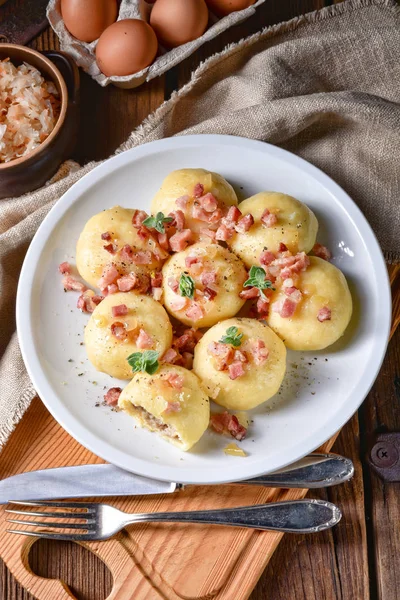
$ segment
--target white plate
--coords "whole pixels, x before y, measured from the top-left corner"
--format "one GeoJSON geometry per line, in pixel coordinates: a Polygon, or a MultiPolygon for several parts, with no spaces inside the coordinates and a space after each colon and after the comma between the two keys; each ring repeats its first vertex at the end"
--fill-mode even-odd
{"type": "Polygon", "coordinates": [[[73,186],[58,202],[41,225],[28,251],[20,278],[17,301],[17,321],[20,345],[29,374],[39,395],[58,422],[79,442],[104,459],[132,472],[160,479],[187,483],[224,482],[252,477],[283,467],[315,449],[341,428],[357,409],[367,394],[377,375],[385,353],[390,325],[391,300],[387,271],[378,243],[366,220],[354,203],[330,178],[303,160],[285,151],[265,143],[227,136],[203,135],[170,138],[144,145],[114,157],[92,171],[73,186]],[[104,389],[121,383],[95,371],[86,358],[84,347],[80,345],[87,317],[76,309],[77,293],[63,291],[57,265],[66,259],[74,263],[75,245],[83,225],[92,215],[115,204],[149,210],[150,201],[165,176],[172,170],[186,167],[202,167],[220,173],[234,185],[241,200],[263,190],[275,190],[293,195],[308,205],[316,214],[320,224],[318,239],[333,251],[334,263],[343,270],[350,284],[355,308],[351,324],[343,339],[325,351],[312,354],[288,352],[288,371],[280,395],[253,411],[249,436],[241,445],[248,454],[246,458],[226,456],[222,449],[229,440],[208,431],[190,453],[183,453],[149,432],[134,427],[131,417],[94,404],[102,400],[104,389]]]}

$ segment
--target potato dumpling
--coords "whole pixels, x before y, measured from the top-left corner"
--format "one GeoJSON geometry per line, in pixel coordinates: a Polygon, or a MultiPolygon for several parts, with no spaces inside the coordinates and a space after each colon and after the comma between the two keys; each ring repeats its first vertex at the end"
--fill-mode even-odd
{"type": "Polygon", "coordinates": [[[106,297],[94,310],[85,329],[85,344],[88,357],[90,361],[98,371],[104,372],[111,376],[121,379],[132,379],[132,369],[126,359],[132,353],[147,349],[155,350],[161,355],[171,346],[172,338],[172,327],[166,312],[160,303],[148,296],[129,293],[116,293],[106,297]]]}
{"type": "Polygon", "coordinates": [[[302,294],[302,298],[296,307],[293,316],[284,318],[276,310],[288,297],[283,290],[282,284],[276,285],[276,289],[271,298],[271,307],[267,321],[270,326],[282,339],[287,347],[294,350],[310,351],[323,349],[337,341],[343,334],[350,320],[352,313],[352,300],[346,279],[341,271],[329,262],[316,257],[310,256],[310,266],[304,271],[300,272],[296,285],[302,294]]]}
{"type": "Polygon", "coordinates": [[[124,389],[119,397],[118,406],[134,417],[140,426],[159,433],[161,437],[176,446],[181,450],[187,451],[199,440],[209,425],[210,413],[209,400],[201,385],[199,380],[195,374],[182,367],[169,365],[163,365],[153,376],[143,372],[135,373],[133,379],[124,389]]]}
{"type": "Polygon", "coordinates": [[[163,282],[164,304],[169,313],[186,325],[198,327],[209,327],[220,320],[235,315],[243,305],[245,301],[239,297],[244,282],[247,278],[247,274],[243,264],[239,258],[228,249],[216,244],[197,243],[174,255],[166,262],[163,268],[163,282]],[[182,284],[186,291],[186,296],[182,296],[182,284]],[[193,298],[190,297],[190,288],[192,284],[193,298]]]}
{"type": "Polygon", "coordinates": [[[115,265],[120,274],[124,275],[133,272],[137,274],[147,273],[161,267],[162,261],[156,258],[154,252],[161,257],[166,254],[151,237],[144,240],[138,235],[138,231],[132,224],[132,220],[135,210],[116,206],[110,209],[105,210],[93,216],[86,224],[77,242],[76,257],[77,268],[81,277],[94,287],[98,287],[98,283],[105,266],[111,263],[115,265]],[[144,264],[136,264],[130,261],[121,251],[125,245],[129,245],[134,253],[139,253],[143,261],[151,261],[144,264]]]}
{"type": "Polygon", "coordinates": [[[222,215],[218,209],[224,206],[237,205],[238,201],[234,189],[221,175],[202,169],[181,169],[171,172],[164,180],[160,189],[152,200],[151,209],[152,215],[161,212],[167,215],[174,210],[182,210],[185,216],[185,227],[190,229],[196,239],[201,229],[207,228],[212,229],[217,229],[219,220],[222,215]],[[215,200],[210,199],[206,194],[212,194],[215,200]],[[216,199],[218,207],[214,204],[216,199]]]}
{"type": "Polygon", "coordinates": [[[303,251],[307,253],[314,246],[318,229],[318,223],[314,214],[305,204],[286,194],[275,192],[261,192],[241,202],[239,208],[243,215],[252,214],[254,222],[247,233],[236,233],[228,240],[228,244],[232,249],[243,261],[248,267],[259,264],[259,257],[264,249],[274,252],[278,251],[280,243],[284,243],[293,254],[303,251]]]}
{"type": "Polygon", "coordinates": [[[286,369],[286,349],[282,341],[266,324],[251,318],[233,318],[221,322],[215,325],[206,332],[195,348],[193,370],[200,378],[204,387],[217,404],[232,410],[246,410],[251,409],[266,401],[277,393],[284,377],[286,369]],[[240,342],[237,346],[227,343],[222,343],[221,339],[234,330],[229,328],[237,328],[236,335],[240,337],[240,342]]]}

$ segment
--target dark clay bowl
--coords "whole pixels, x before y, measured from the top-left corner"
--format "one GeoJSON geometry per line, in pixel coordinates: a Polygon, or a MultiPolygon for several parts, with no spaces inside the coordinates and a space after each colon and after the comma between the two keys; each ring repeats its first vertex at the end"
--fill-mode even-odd
{"type": "Polygon", "coordinates": [[[22,62],[26,62],[37,68],[46,80],[53,81],[60,95],[61,103],[60,115],[53,130],[45,141],[29,154],[6,163],[0,162],[0,198],[17,196],[40,187],[54,174],[61,163],[70,156],[75,144],[78,130],[79,76],[78,69],[74,62],[67,54],[54,51],[40,53],[27,47],[11,44],[0,44],[0,60],[8,57],[17,66],[22,62]]]}

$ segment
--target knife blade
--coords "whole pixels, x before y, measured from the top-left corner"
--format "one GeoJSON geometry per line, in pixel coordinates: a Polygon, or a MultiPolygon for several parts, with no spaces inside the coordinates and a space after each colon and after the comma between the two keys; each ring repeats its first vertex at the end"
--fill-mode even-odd
{"type": "MultiPolygon", "coordinates": [[[[133,474],[110,464],[98,464],[56,468],[27,472],[12,476],[0,481],[0,504],[5,504],[12,500],[24,501],[47,500],[90,497],[121,496],[160,494],[172,493],[188,486],[178,483],[161,481],[133,474]]],[[[236,482],[240,485],[248,484],[271,487],[306,488],[328,487],[346,481],[351,478],[354,472],[353,462],[349,459],[338,455],[317,453],[305,457],[297,462],[276,472],[252,479],[236,482]]]]}

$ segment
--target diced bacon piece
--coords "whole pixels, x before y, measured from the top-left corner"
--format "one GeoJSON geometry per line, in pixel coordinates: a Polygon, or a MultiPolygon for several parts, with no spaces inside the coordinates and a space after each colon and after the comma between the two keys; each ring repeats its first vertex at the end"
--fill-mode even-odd
{"type": "Polygon", "coordinates": [[[204,310],[203,309],[198,303],[194,302],[193,301],[190,307],[186,310],[185,315],[190,319],[194,321],[197,321],[203,318],[204,314],[204,310]]]}
{"type": "Polygon", "coordinates": [[[112,317],[123,316],[127,314],[128,314],[128,307],[125,305],[127,304],[119,304],[121,305],[113,306],[112,309],[112,317]]]}
{"type": "Polygon", "coordinates": [[[190,255],[185,258],[185,265],[188,269],[193,265],[199,262],[199,257],[195,256],[190,256],[190,255]]]}
{"type": "Polygon", "coordinates": [[[237,361],[233,361],[228,367],[229,375],[230,380],[234,380],[244,375],[245,373],[242,363],[243,362],[237,361]]]}
{"type": "Polygon", "coordinates": [[[62,283],[63,287],[65,291],[75,291],[84,292],[87,288],[85,285],[74,277],[70,275],[67,275],[63,278],[62,283]]]}
{"type": "Polygon", "coordinates": [[[270,265],[275,259],[276,258],[273,252],[266,250],[264,250],[261,254],[259,258],[260,264],[263,265],[270,265]]]}
{"type": "Polygon", "coordinates": [[[204,292],[204,298],[205,296],[206,300],[211,301],[217,296],[217,292],[213,289],[209,287],[205,287],[204,292]]]}
{"type": "Polygon", "coordinates": [[[251,214],[247,214],[239,219],[239,220],[235,226],[235,230],[239,233],[244,233],[248,232],[251,227],[254,223],[254,219],[252,215],[251,214]]]}
{"type": "Polygon", "coordinates": [[[189,370],[192,369],[193,365],[193,354],[192,354],[188,352],[183,352],[180,363],[183,367],[189,370]]]}
{"type": "Polygon", "coordinates": [[[175,278],[169,277],[168,280],[168,286],[176,293],[177,293],[179,288],[179,284],[177,280],[175,278]]]}
{"type": "Polygon", "coordinates": [[[152,295],[153,299],[157,301],[161,301],[162,295],[163,295],[163,291],[161,287],[156,287],[152,288],[152,295]]]}
{"type": "Polygon", "coordinates": [[[182,309],[186,308],[186,307],[188,303],[188,298],[186,297],[182,297],[178,296],[174,301],[170,303],[170,306],[171,310],[176,311],[182,310],[182,309]]]}
{"type": "Polygon", "coordinates": [[[115,293],[117,293],[119,290],[117,285],[113,283],[108,286],[107,287],[107,295],[115,293]]]}
{"type": "Polygon", "coordinates": [[[220,371],[226,370],[232,361],[234,356],[234,352],[233,348],[229,345],[218,342],[211,342],[207,348],[207,352],[213,356],[215,363],[216,369],[220,371]]]}
{"type": "Polygon", "coordinates": [[[66,262],[61,263],[58,268],[59,272],[64,275],[70,275],[71,273],[72,268],[69,262],[64,261],[66,262]]]}
{"type": "Polygon", "coordinates": [[[243,299],[249,299],[258,297],[260,292],[258,288],[256,287],[250,287],[243,290],[243,291],[239,293],[239,297],[243,299]]]}
{"type": "Polygon", "coordinates": [[[169,250],[169,244],[168,235],[165,233],[158,233],[157,236],[157,240],[160,247],[165,250],[169,250]]]}
{"type": "Polygon", "coordinates": [[[232,437],[234,437],[237,441],[241,441],[246,437],[247,433],[247,429],[239,423],[238,419],[235,415],[231,415],[231,417],[230,421],[228,425],[228,430],[232,437]]]}
{"type": "Polygon", "coordinates": [[[204,193],[204,187],[201,183],[197,183],[194,187],[193,196],[196,198],[200,198],[204,193]]]}
{"type": "Polygon", "coordinates": [[[226,411],[223,413],[216,413],[211,415],[210,426],[218,433],[228,433],[238,441],[242,441],[245,437],[247,433],[247,429],[240,424],[236,416],[232,415],[226,411]]]}
{"type": "Polygon", "coordinates": [[[317,318],[319,322],[323,322],[327,320],[331,320],[331,310],[329,307],[325,306],[326,307],[321,308],[318,313],[317,318]]]}
{"type": "Polygon", "coordinates": [[[166,363],[174,364],[176,360],[180,358],[180,354],[174,349],[173,348],[169,348],[163,355],[161,358],[161,362],[166,363]]]}
{"type": "Polygon", "coordinates": [[[238,361],[243,363],[247,363],[248,361],[246,354],[243,351],[239,350],[235,350],[234,353],[234,358],[233,356],[234,361],[238,361]]]}
{"type": "Polygon", "coordinates": [[[152,232],[146,227],[144,226],[140,226],[137,230],[138,237],[142,240],[145,241],[151,238],[153,238],[152,232]]]}
{"type": "Polygon", "coordinates": [[[150,284],[151,282],[151,287],[156,288],[162,287],[163,275],[161,271],[158,271],[151,275],[151,279],[150,284]]]}
{"type": "Polygon", "coordinates": [[[265,345],[264,341],[260,339],[251,341],[251,351],[255,364],[260,365],[264,363],[268,359],[269,355],[269,349],[265,345]]]}
{"type": "Polygon", "coordinates": [[[135,228],[141,228],[144,220],[147,219],[148,216],[146,212],[142,210],[135,210],[133,215],[132,218],[132,223],[135,228]]]}
{"type": "Polygon", "coordinates": [[[159,246],[155,246],[150,254],[152,254],[153,255],[155,260],[162,261],[169,257],[169,251],[164,250],[161,246],[157,245],[159,246]]]}
{"type": "Polygon", "coordinates": [[[281,241],[278,248],[278,252],[280,253],[289,251],[288,250],[288,249],[286,245],[282,242],[281,241]]]}
{"type": "Polygon", "coordinates": [[[192,210],[192,214],[193,218],[206,222],[210,222],[210,219],[211,215],[200,206],[198,205],[194,205],[192,210]]]}
{"type": "Polygon", "coordinates": [[[117,251],[117,246],[114,244],[111,243],[104,246],[103,245],[104,250],[105,250],[110,253],[110,254],[115,255],[117,251]]]}
{"type": "Polygon", "coordinates": [[[118,278],[117,283],[118,290],[123,292],[127,292],[139,286],[139,279],[137,275],[132,272],[127,275],[118,278]]]}
{"type": "Polygon", "coordinates": [[[183,230],[185,227],[185,215],[182,210],[178,210],[170,212],[168,216],[173,218],[173,221],[168,225],[175,227],[179,231],[183,230]]]}
{"type": "Polygon", "coordinates": [[[329,249],[325,246],[319,243],[316,243],[313,248],[312,250],[315,255],[316,256],[327,261],[331,259],[332,255],[329,249]]]}
{"type": "Polygon", "coordinates": [[[196,330],[192,328],[186,329],[182,335],[174,339],[173,346],[182,352],[186,351],[187,352],[193,352],[196,344],[198,340],[196,334],[196,330]]]}
{"type": "Polygon", "coordinates": [[[178,412],[182,411],[181,410],[181,405],[179,401],[172,401],[174,402],[167,401],[167,405],[163,413],[168,414],[178,412]]]}
{"type": "Polygon", "coordinates": [[[208,220],[210,224],[214,224],[219,222],[222,218],[223,214],[221,209],[217,208],[216,210],[208,214],[210,215],[208,220]]]}
{"type": "Polygon", "coordinates": [[[221,223],[221,224],[217,230],[216,233],[215,239],[221,241],[226,241],[231,238],[234,232],[234,230],[227,227],[225,224],[221,223]]]}
{"type": "Polygon", "coordinates": [[[299,289],[294,286],[290,287],[285,287],[284,289],[284,293],[291,298],[294,302],[299,303],[302,299],[302,293],[299,289]]]}
{"type": "Polygon", "coordinates": [[[103,296],[95,295],[92,290],[86,290],[78,299],[77,304],[77,308],[81,310],[82,312],[87,313],[92,313],[98,304],[104,299],[103,296]]]}
{"type": "Polygon", "coordinates": [[[119,252],[119,256],[122,262],[127,263],[131,263],[133,260],[133,252],[132,248],[129,244],[125,244],[119,252]]]}
{"type": "Polygon", "coordinates": [[[275,226],[278,221],[277,216],[273,213],[272,213],[267,209],[265,209],[261,216],[261,220],[262,224],[268,228],[275,226]]]}
{"type": "Polygon", "coordinates": [[[139,265],[148,265],[152,263],[152,253],[149,251],[138,251],[134,253],[133,254],[132,259],[131,259],[134,264],[139,265]]]}
{"type": "Polygon", "coordinates": [[[292,272],[295,273],[300,273],[301,271],[305,271],[310,264],[310,260],[308,256],[303,252],[296,254],[295,259],[296,257],[296,261],[292,268],[292,272]]]}
{"type": "Polygon", "coordinates": [[[290,288],[294,286],[294,282],[293,278],[288,278],[283,281],[282,286],[284,290],[284,292],[286,288],[290,288]]]}
{"type": "Polygon", "coordinates": [[[110,233],[108,231],[101,234],[101,239],[105,241],[111,241],[112,238],[110,233]]]}
{"type": "Polygon", "coordinates": [[[217,275],[216,271],[204,271],[201,275],[200,279],[202,284],[205,286],[208,286],[216,283],[217,279],[217,275]]]}
{"type": "Polygon", "coordinates": [[[184,377],[178,373],[169,373],[166,379],[171,386],[172,387],[176,389],[181,390],[183,386],[184,382],[184,377]]]}
{"type": "Polygon", "coordinates": [[[212,193],[208,193],[198,198],[198,201],[200,205],[206,212],[211,213],[215,211],[218,207],[218,202],[214,195],[212,193]]]}
{"type": "Polygon", "coordinates": [[[149,335],[147,334],[145,330],[141,328],[139,331],[139,334],[136,340],[136,344],[138,348],[143,349],[147,349],[152,347],[154,343],[154,342],[153,338],[149,335]]]}
{"type": "Polygon", "coordinates": [[[187,206],[187,205],[190,200],[190,196],[188,195],[183,195],[175,200],[175,204],[181,209],[184,210],[187,206]]]}
{"type": "Polygon", "coordinates": [[[110,263],[103,268],[102,275],[97,284],[101,290],[105,289],[109,285],[113,283],[117,280],[120,275],[117,269],[113,263],[110,263]]]}
{"type": "Polygon", "coordinates": [[[111,334],[119,340],[122,341],[126,339],[128,334],[125,325],[121,322],[117,321],[111,324],[111,334]]]}
{"type": "Polygon", "coordinates": [[[216,234],[216,232],[212,230],[205,228],[201,228],[200,231],[201,236],[210,238],[211,240],[215,240],[216,234]]]}
{"type": "Polygon", "coordinates": [[[269,311],[269,300],[264,297],[260,296],[257,301],[256,308],[259,317],[265,317],[268,315],[269,311]]]}
{"type": "Polygon", "coordinates": [[[115,388],[110,388],[104,396],[104,399],[107,405],[113,407],[117,406],[120,394],[121,394],[122,390],[120,387],[113,387],[115,388]]]}
{"type": "Polygon", "coordinates": [[[173,252],[179,252],[185,249],[192,239],[192,233],[190,229],[185,229],[180,232],[175,233],[170,239],[170,247],[173,252]]]}
{"type": "Polygon", "coordinates": [[[292,317],[296,309],[297,305],[294,301],[289,298],[285,298],[284,300],[280,300],[276,302],[272,305],[272,310],[279,313],[282,318],[288,318],[292,317]]]}
{"type": "Polygon", "coordinates": [[[226,226],[228,223],[232,224],[237,223],[240,218],[242,217],[242,213],[241,212],[237,206],[230,206],[228,211],[223,222],[226,226]]]}

